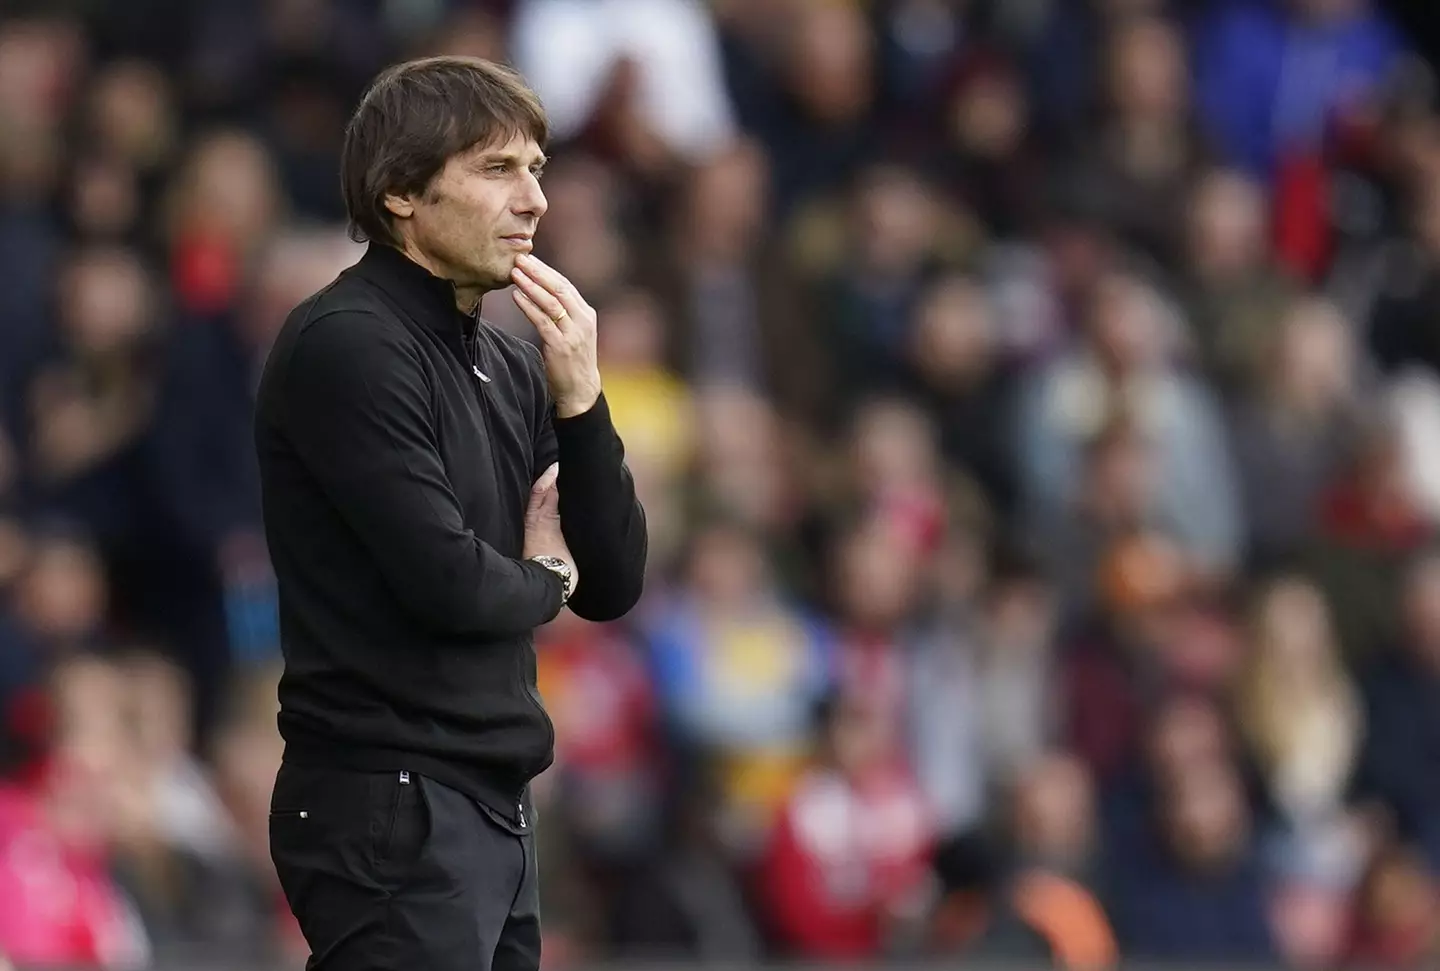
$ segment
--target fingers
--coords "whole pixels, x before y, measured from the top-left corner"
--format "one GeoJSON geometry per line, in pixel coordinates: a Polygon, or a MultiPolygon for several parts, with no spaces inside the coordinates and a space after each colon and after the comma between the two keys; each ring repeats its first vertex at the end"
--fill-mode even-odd
{"type": "Polygon", "coordinates": [[[552,316],[548,314],[517,285],[517,289],[512,290],[512,296],[517,305],[536,329],[543,341],[548,344],[555,343],[562,339],[563,335],[552,316]]]}
{"type": "Polygon", "coordinates": [[[518,260],[511,277],[518,286],[525,286],[526,292],[534,302],[548,313],[552,320],[559,318],[564,314],[579,315],[588,308],[571,282],[561,274],[531,254],[524,254],[518,260]]]}
{"type": "Polygon", "coordinates": [[[542,473],[535,483],[532,491],[536,493],[540,493],[549,489],[558,480],[558,462],[550,464],[542,473]]]}

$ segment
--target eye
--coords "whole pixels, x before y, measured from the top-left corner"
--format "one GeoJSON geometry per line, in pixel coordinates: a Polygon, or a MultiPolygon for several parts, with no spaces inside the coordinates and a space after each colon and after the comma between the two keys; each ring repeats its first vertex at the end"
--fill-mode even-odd
{"type": "Polygon", "coordinates": [[[505,174],[508,170],[509,166],[505,163],[495,163],[486,167],[486,172],[492,174],[505,174]]]}

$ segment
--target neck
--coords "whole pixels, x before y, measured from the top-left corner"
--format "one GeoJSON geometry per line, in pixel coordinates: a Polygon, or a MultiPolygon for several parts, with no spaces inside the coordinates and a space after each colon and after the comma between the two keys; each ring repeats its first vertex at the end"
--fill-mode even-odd
{"type": "Polygon", "coordinates": [[[454,284],[456,307],[461,312],[470,316],[478,311],[485,288],[478,285],[463,285],[455,282],[453,276],[442,263],[422,251],[410,239],[404,239],[401,249],[404,255],[424,268],[433,275],[439,278],[449,280],[454,284]]]}
{"type": "Polygon", "coordinates": [[[456,305],[458,310],[469,317],[478,314],[482,298],[485,291],[479,287],[463,287],[456,285],[456,305]]]}

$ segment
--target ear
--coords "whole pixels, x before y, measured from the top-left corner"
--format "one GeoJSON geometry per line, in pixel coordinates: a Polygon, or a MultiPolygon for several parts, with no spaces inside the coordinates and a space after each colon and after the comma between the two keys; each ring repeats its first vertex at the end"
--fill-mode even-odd
{"type": "Polygon", "coordinates": [[[384,206],[393,216],[403,219],[413,216],[415,207],[412,199],[408,194],[400,195],[387,193],[384,197],[383,202],[384,206]]]}

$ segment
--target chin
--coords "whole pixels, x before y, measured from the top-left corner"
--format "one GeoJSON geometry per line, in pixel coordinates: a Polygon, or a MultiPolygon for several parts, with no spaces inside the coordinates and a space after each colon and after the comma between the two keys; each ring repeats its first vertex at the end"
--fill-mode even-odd
{"type": "Polygon", "coordinates": [[[491,262],[483,266],[473,268],[468,275],[471,281],[469,285],[479,288],[486,292],[502,289],[511,285],[511,272],[515,265],[514,257],[505,257],[491,262]]]}

